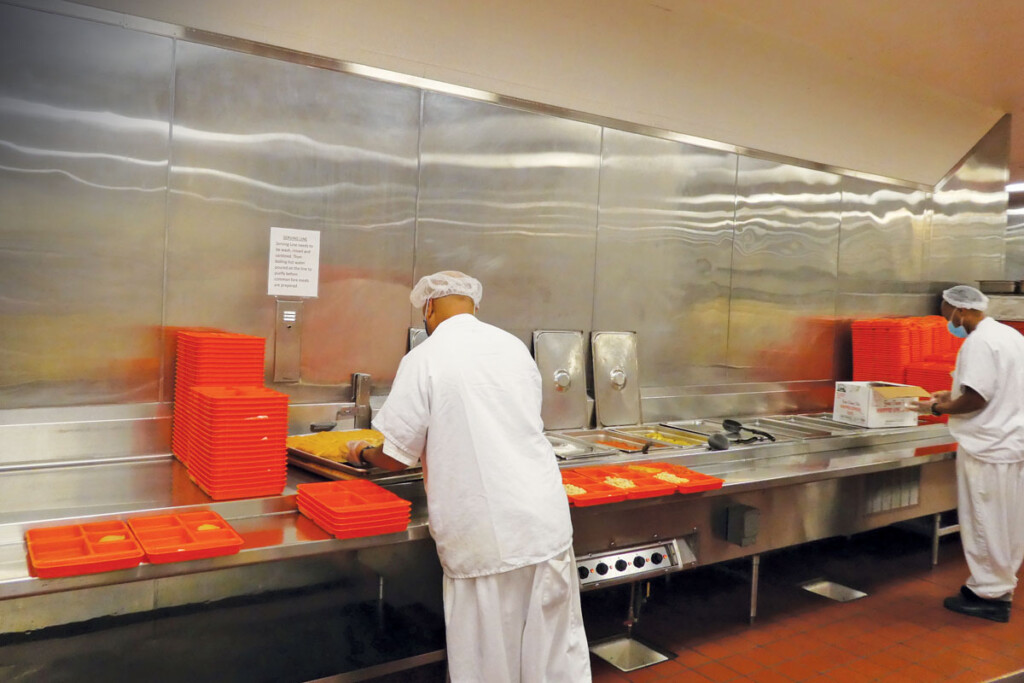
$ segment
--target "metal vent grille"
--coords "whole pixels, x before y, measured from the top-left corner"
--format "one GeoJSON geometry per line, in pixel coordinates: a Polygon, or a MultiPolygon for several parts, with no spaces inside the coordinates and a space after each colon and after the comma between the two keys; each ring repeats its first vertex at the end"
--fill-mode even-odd
{"type": "Polygon", "coordinates": [[[919,503],[920,485],[920,467],[909,467],[867,475],[865,482],[865,514],[874,514],[914,506],[919,503]]]}

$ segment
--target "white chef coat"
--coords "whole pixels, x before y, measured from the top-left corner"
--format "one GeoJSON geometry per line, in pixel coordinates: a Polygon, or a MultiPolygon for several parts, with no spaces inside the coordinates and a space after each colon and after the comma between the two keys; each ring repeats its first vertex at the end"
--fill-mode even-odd
{"type": "Polygon", "coordinates": [[[476,577],[504,572],[551,559],[571,548],[572,530],[568,506],[552,446],[543,433],[541,414],[541,377],[525,345],[519,339],[466,313],[442,321],[427,339],[407,354],[401,362],[389,396],[372,423],[385,436],[384,453],[410,467],[422,458],[430,527],[446,577],[456,578],[476,577]]]}
{"type": "Polygon", "coordinates": [[[1024,461],[1024,336],[1015,329],[989,318],[984,318],[969,335],[959,351],[953,377],[951,399],[957,399],[963,392],[963,386],[969,386],[987,400],[987,407],[974,413],[949,416],[949,431],[963,448],[981,461],[1003,463],[1024,461]]]}

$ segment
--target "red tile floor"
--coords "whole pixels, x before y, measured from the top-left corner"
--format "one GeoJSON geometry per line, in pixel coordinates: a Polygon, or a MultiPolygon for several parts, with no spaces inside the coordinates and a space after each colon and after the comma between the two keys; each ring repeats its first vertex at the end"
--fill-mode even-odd
{"type": "MultiPolygon", "coordinates": [[[[831,539],[762,556],[757,620],[748,625],[749,583],[743,573],[749,570],[748,559],[688,571],[651,582],[651,596],[634,633],[678,655],[672,660],[627,674],[592,656],[595,683],[661,681],[853,682],[868,681],[902,682],[1024,680],[1024,603],[1015,604],[1008,625],[947,612],[942,606],[942,598],[956,593],[968,574],[956,534],[942,539],[938,566],[931,568],[929,539],[903,529],[887,528],[847,538],[831,539]],[[797,584],[821,577],[867,592],[868,596],[844,604],[801,590],[797,584]]],[[[627,588],[617,587],[583,593],[584,615],[590,641],[620,633],[628,602],[627,588]]],[[[443,680],[443,666],[409,673],[401,677],[402,682],[443,680]]]]}

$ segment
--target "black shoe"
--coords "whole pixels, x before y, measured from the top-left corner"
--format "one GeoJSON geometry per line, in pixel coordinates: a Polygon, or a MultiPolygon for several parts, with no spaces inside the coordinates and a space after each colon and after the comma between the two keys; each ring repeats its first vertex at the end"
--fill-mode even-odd
{"type": "Polygon", "coordinates": [[[943,604],[946,609],[970,616],[982,618],[1002,623],[1008,622],[1010,618],[1010,602],[983,598],[975,594],[963,585],[959,594],[945,599],[943,604]]]}

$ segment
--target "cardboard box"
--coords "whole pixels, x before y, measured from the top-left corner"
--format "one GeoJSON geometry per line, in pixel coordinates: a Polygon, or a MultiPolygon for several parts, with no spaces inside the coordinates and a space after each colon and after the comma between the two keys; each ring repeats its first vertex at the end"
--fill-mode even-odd
{"type": "Polygon", "coordinates": [[[918,413],[907,409],[919,398],[928,398],[930,393],[918,386],[881,382],[836,382],[833,416],[835,421],[871,428],[909,426],[916,426],[918,422],[918,413]]]}

